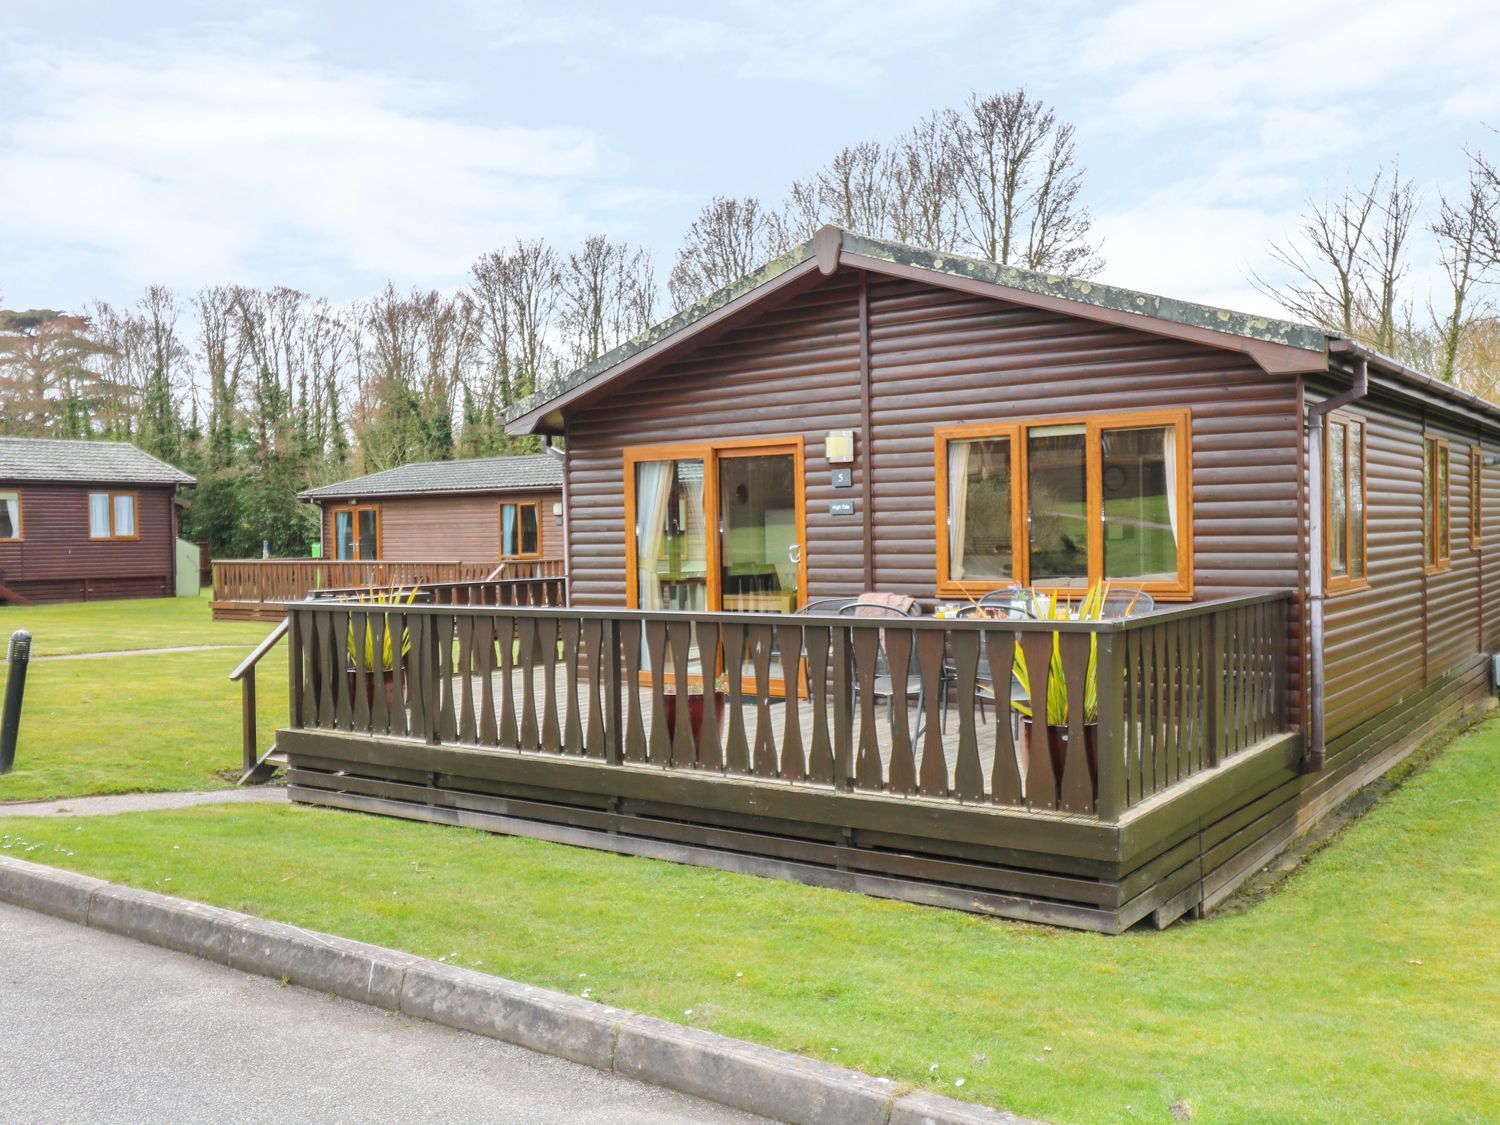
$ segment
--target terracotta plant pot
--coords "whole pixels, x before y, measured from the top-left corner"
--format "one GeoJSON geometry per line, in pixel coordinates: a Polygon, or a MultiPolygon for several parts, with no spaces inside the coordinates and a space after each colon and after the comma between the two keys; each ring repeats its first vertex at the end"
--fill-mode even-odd
{"type": "MultiPolygon", "coordinates": [[[[365,670],[364,677],[367,702],[373,710],[375,687],[376,683],[382,683],[388,711],[395,708],[394,693],[394,676],[392,670],[386,669],[379,671],[365,670]]],[[[358,682],[355,669],[349,667],[347,671],[349,698],[354,698],[358,682]]]]}
{"type": "MultiPolygon", "coordinates": [[[[1060,791],[1067,755],[1069,736],[1068,726],[1048,725],[1047,730],[1047,742],[1050,761],[1060,791]]],[[[1098,723],[1090,723],[1083,727],[1085,756],[1092,790],[1097,797],[1098,760],[1098,723]]],[[[1029,779],[1033,733],[1033,724],[1031,719],[1023,717],[1021,722],[1029,779]]]]}
{"type": "MultiPolygon", "coordinates": [[[[691,692],[687,695],[689,718],[695,743],[701,742],[704,719],[704,692],[691,692]]],[[[664,694],[664,710],[668,735],[675,738],[678,696],[674,694],[664,694]]],[[[717,727],[718,718],[723,712],[727,697],[725,692],[718,691],[714,693],[714,707],[715,723],[717,727]]]]}

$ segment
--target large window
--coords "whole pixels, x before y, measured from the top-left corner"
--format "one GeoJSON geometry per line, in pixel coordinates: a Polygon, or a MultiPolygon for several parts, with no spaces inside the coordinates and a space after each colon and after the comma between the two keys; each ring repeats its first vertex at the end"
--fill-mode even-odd
{"type": "Polygon", "coordinates": [[[500,553],[503,558],[526,558],[537,557],[541,554],[540,539],[540,507],[538,501],[502,502],[500,506],[500,553]]]}
{"type": "Polygon", "coordinates": [[[0,491],[0,541],[9,541],[20,540],[22,536],[20,493],[15,491],[0,491]]]}
{"type": "Polygon", "coordinates": [[[1482,543],[1483,463],[1482,449],[1477,445],[1473,445],[1470,451],[1469,539],[1471,548],[1479,549],[1482,543]]]}
{"type": "Polygon", "coordinates": [[[1367,519],[1365,497],[1365,423],[1357,418],[1334,415],[1328,419],[1325,434],[1324,485],[1324,538],[1326,586],[1330,593],[1367,586],[1367,519]]]}
{"type": "Polygon", "coordinates": [[[89,528],[89,538],[98,540],[119,539],[134,539],[138,537],[136,522],[136,495],[132,493],[93,492],[88,494],[89,528]]]}
{"type": "Polygon", "coordinates": [[[945,595],[974,595],[1012,581],[1061,590],[1082,589],[1103,579],[1129,582],[1166,597],[1191,597],[1190,415],[1180,410],[939,428],[936,433],[939,592],[945,595]]]}
{"type": "Polygon", "coordinates": [[[1450,498],[1451,456],[1448,439],[1439,437],[1426,437],[1424,442],[1423,504],[1424,522],[1424,564],[1427,570],[1434,571],[1446,568],[1451,560],[1450,498]]]}

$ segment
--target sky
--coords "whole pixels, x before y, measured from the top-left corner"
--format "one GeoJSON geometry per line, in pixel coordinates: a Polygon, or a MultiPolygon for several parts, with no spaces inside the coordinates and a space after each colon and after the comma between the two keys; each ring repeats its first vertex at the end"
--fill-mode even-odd
{"type": "MultiPolygon", "coordinates": [[[[1277,312],[1248,276],[1268,269],[1267,243],[1290,232],[1303,205],[1394,160],[1421,185],[1429,208],[1464,177],[1464,146],[1500,154],[1500,5],[1491,0],[1390,3],[1294,0],[1219,5],[1162,0],[1020,3],[979,0],[755,0],[746,3],[380,2],[281,5],[134,0],[130,3],[0,4],[0,307],[79,308],[94,298],[125,305],[153,282],[189,292],[210,283],[289,284],[343,303],[384,286],[455,289],[478,254],[538,235],[565,249],[593,232],[649,246],[664,277],[683,231],[711,195],[754,195],[773,203],[844,144],[893,137],[932,110],[1021,85],[1073,122],[1109,283],[1251,311],[1277,312]]],[[[1425,237],[1414,247],[1418,285],[1435,278],[1425,237]]]]}

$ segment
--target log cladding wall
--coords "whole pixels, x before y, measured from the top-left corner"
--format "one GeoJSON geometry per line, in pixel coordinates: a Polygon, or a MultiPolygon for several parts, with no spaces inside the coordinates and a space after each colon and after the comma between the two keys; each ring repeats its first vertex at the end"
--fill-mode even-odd
{"type": "Polygon", "coordinates": [[[0,483],[0,489],[21,491],[23,540],[0,542],[0,580],[20,595],[39,603],[100,598],[169,596],[174,592],[172,579],[175,525],[172,488],[130,485],[90,486],[69,484],[0,483]],[[89,539],[88,493],[106,490],[136,493],[138,537],[130,540],[93,540],[89,539]]]}
{"type": "Polygon", "coordinates": [[[829,517],[829,501],[860,497],[862,463],[854,466],[854,488],[834,490],[823,442],[829,429],[860,429],[859,303],[857,278],[842,274],[653,374],[611,394],[598,405],[574,414],[568,426],[572,600],[581,605],[624,605],[623,449],[632,445],[800,435],[805,439],[808,583],[813,597],[863,589],[863,523],[859,517],[829,517]]]}
{"type": "Polygon", "coordinates": [[[1196,597],[1211,597],[1259,587],[1296,587],[1299,571],[1297,386],[1293,377],[1270,376],[1241,355],[917,283],[872,277],[869,281],[872,442],[859,433],[853,488],[833,490],[823,440],[831,429],[862,429],[858,274],[843,272],[745,326],[578,411],[569,419],[573,597],[580,605],[624,602],[622,450],[629,445],[799,434],[806,440],[807,553],[810,597],[854,594],[865,588],[862,517],[830,516],[829,501],[848,498],[862,512],[862,472],[872,471],[875,587],[929,597],[935,594],[933,429],[942,423],[1187,406],[1193,410],[1196,597]]]}
{"type": "MultiPolygon", "coordinates": [[[[499,558],[499,505],[502,501],[539,502],[542,558],[555,559],[563,558],[563,533],[561,516],[553,514],[553,505],[561,501],[560,489],[530,492],[381,497],[359,500],[359,504],[376,504],[381,510],[381,558],[392,561],[430,561],[438,558],[459,561],[482,561],[499,558]]],[[[331,557],[334,545],[332,510],[344,502],[324,501],[323,508],[323,547],[326,557],[331,557]]]]}
{"type": "MultiPolygon", "coordinates": [[[[1330,741],[1438,680],[1472,665],[1478,655],[1500,646],[1500,566],[1496,554],[1500,549],[1500,469],[1485,465],[1482,476],[1492,515],[1484,521],[1482,550],[1472,547],[1469,539],[1470,489],[1470,449],[1479,441],[1486,457],[1500,455],[1500,443],[1492,436],[1483,439],[1475,423],[1433,413],[1424,417],[1420,409],[1376,392],[1350,405],[1344,413],[1366,419],[1369,579],[1367,588],[1329,595],[1325,604],[1326,736],[1330,741]],[[1450,442],[1451,566],[1429,574],[1423,566],[1423,434],[1447,437],[1450,442]]],[[[1314,382],[1309,385],[1310,401],[1326,396],[1332,389],[1314,382]]]]}

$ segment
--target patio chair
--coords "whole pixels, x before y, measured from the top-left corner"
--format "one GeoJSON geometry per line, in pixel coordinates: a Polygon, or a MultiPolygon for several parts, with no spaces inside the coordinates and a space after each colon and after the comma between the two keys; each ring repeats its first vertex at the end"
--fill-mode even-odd
{"type": "MultiPolygon", "coordinates": [[[[888,595],[867,593],[837,611],[839,616],[867,618],[871,617],[905,619],[921,616],[920,606],[915,599],[902,595],[888,595]]],[[[878,652],[872,693],[877,700],[884,698],[889,701],[892,723],[894,719],[894,682],[885,652],[885,630],[881,629],[882,649],[878,652]]],[[[948,707],[947,684],[956,678],[945,663],[940,675],[942,728],[945,732],[948,707]]],[[[925,716],[925,690],[919,679],[916,705],[917,719],[913,740],[921,736],[925,716]]],[[[916,639],[914,634],[911,641],[911,655],[908,665],[909,669],[917,663],[916,639]]]]}
{"type": "Polygon", "coordinates": [[[811,600],[796,611],[797,615],[837,615],[847,606],[856,603],[858,598],[848,597],[827,597],[811,600]]]}
{"type": "Polygon", "coordinates": [[[1038,617],[1036,600],[1031,590],[1015,584],[984,593],[976,604],[983,607],[1010,606],[1022,611],[1022,616],[1026,618],[1034,618],[1038,617]]]}
{"type": "Polygon", "coordinates": [[[1154,597],[1138,588],[1124,587],[1110,587],[1106,592],[1101,609],[1101,616],[1105,618],[1123,619],[1142,616],[1153,612],[1155,607],[1154,597]]]}

